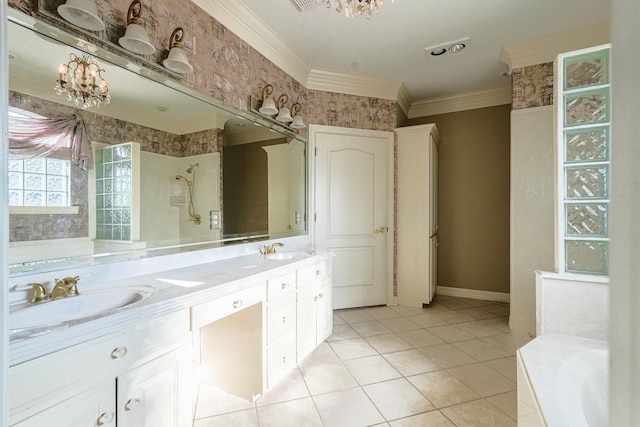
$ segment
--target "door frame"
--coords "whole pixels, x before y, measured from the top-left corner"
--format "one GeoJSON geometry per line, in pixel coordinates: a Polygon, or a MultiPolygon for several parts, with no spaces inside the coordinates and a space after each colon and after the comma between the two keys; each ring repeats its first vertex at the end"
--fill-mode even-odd
{"type": "Polygon", "coordinates": [[[316,227],[316,154],[316,140],[317,134],[321,133],[367,137],[374,137],[386,140],[387,166],[387,192],[386,196],[387,206],[387,217],[386,250],[386,306],[397,305],[397,297],[393,295],[395,272],[394,256],[395,252],[395,205],[394,200],[395,184],[395,133],[391,131],[368,130],[362,129],[309,124],[307,177],[308,183],[308,230],[311,243],[315,246],[317,234],[316,227]]]}

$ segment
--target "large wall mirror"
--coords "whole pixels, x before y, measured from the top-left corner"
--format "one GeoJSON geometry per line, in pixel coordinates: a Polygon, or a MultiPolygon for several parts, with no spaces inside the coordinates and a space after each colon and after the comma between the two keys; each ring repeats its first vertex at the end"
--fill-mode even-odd
{"type": "Polygon", "coordinates": [[[70,163],[64,148],[36,157],[10,153],[9,170],[10,275],[15,276],[81,265],[144,257],[253,241],[306,234],[306,141],[295,134],[249,113],[235,109],[182,85],[175,79],[144,68],[31,18],[11,12],[8,25],[10,61],[9,96],[10,115],[53,118],[75,116],[83,121],[90,144],[91,158],[85,169],[70,163]],[[60,63],[68,63],[71,53],[79,57],[89,52],[99,63],[108,82],[111,99],[109,104],[83,109],[54,91],[60,63]]]}

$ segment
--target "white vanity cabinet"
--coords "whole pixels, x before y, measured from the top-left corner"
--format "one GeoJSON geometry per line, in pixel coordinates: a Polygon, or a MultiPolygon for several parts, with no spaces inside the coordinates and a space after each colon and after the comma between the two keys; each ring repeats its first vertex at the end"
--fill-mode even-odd
{"type": "Polygon", "coordinates": [[[267,388],[270,388],[290,370],[295,366],[296,362],[296,273],[292,272],[267,281],[267,335],[266,339],[267,347],[267,388]]]}
{"type": "Polygon", "coordinates": [[[134,327],[106,335],[9,368],[9,422],[11,426],[27,427],[36,426],[138,426],[182,426],[191,424],[191,409],[180,390],[190,382],[187,372],[190,360],[188,356],[189,335],[188,310],[182,310],[152,320],[142,321],[134,327]]]}
{"type": "Polygon", "coordinates": [[[331,271],[329,261],[324,261],[301,269],[297,273],[297,359],[298,363],[310,353],[323,341],[331,335],[333,324],[331,271]]]}

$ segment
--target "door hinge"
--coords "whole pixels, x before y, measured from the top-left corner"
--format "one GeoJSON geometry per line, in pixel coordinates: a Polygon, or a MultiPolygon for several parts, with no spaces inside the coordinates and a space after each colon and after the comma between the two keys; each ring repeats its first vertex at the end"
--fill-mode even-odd
{"type": "Polygon", "coordinates": [[[314,147],[314,155],[317,156],[317,147],[314,147]]]}

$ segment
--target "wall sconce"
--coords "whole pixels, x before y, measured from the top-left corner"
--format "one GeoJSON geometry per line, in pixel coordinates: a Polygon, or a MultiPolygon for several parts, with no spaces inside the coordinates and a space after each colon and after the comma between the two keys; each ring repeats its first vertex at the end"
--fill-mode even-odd
{"type": "Polygon", "coordinates": [[[193,72],[193,68],[188,60],[186,52],[183,48],[182,42],[184,35],[183,28],[179,27],[172,32],[169,43],[170,50],[167,58],[163,61],[163,65],[168,69],[177,73],[184,74],[193,72]]]}
{"type": "Polygon", "coordinates": [[[72,24],[84,29],[94,31],[100,31],[105,29],[105,25],[98,15],[97,9],[94,0],[67,0],[65,4],[58,6],[57,11],[61,17],[72,24]]]}
{"type": "Polygon", "coordinates": [[[134,0],[129,7],[127,17],[127,27],[124,36],[119,39],[119,44],[126,49],[132,52],[145,55],[153,54],[155,51],[155,47],[151,44],[148,32],[144,26],[145,21],[140,17],[144,8],[139,0],[134,0]]]}
{"type": "Polygon", "coordinates": [[[265,115],[272,116],[278,113],[278,108],[276,107],[274,99],[270,96],[273,92],[273,86],[269,84],[263,88],[262,93],[262,105],[259,109],[260,113],[265,115]]]}
{"type": "Polygon", "coordinates": [[[278,99],[277,104],[279,108],[279,113],[275,120],[286,123],[290,123],[293,119],[290,112],[289,108],[285,107],[285,106],[289,99],[288,95],[282,94],[278,99]]]}
{"type": "Polygon", "coordinates": [[[306,126],[303,121],[302,117],[298,114],[300,111],[302,107],[300,103],[295,103],[292,107],[293,114],[294,116],[290,125],[290,127],[294,129],[298,129],[305,128],[306,126]]]}

